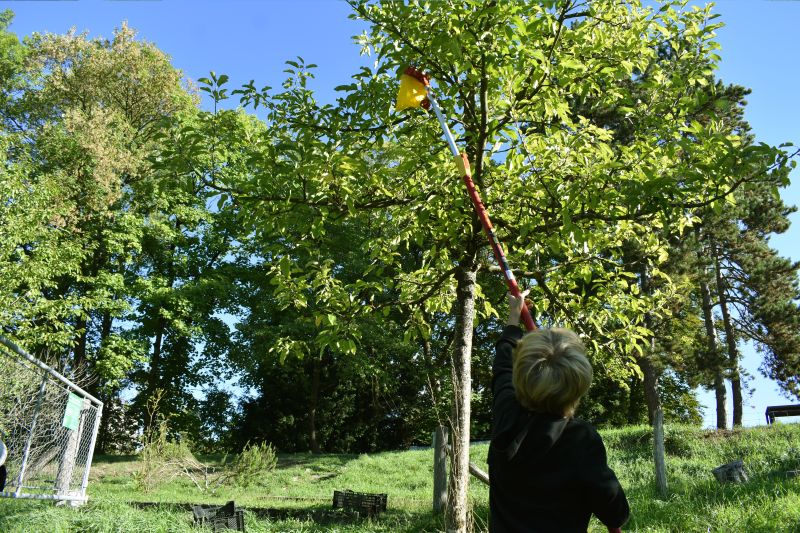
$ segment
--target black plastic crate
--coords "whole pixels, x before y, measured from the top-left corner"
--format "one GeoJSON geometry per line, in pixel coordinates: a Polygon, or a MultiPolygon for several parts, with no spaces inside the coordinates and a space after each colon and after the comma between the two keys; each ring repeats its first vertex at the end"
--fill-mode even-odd
{"type": "Polygon", "coordinates": [[[242,509],[237,509],[233,500],[223,506],[203,505],[192,505],[195,525],[206,526],[211,527],[214,532],[226,530],[245,531],[244,520],[244,513],[242,509]]]}
{"type": "Polygon", "coordinates": [[[387,505],[387,494],[372,494],[356,492],[349,490],[343,491],[334,491],[333,502],[333,509],[340,508],[357,511],[360,515],[373,516],[377,515],[379,512],[386,511],[387,505]]]}

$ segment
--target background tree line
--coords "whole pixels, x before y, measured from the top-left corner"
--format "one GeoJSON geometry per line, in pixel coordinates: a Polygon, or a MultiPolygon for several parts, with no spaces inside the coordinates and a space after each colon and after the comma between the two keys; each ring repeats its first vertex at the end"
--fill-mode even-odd
{"type": "Polygon", "coordinates": [[[740,371],[741,342],[753,342],[763,356],[762,371],[791,396],[799,396],[800,359],[797,266],[769,246],[769,236],[786,231],[791,211],[778,194],[794,164],[787,150],[757,143],[742,115],[748,90],[717,80],[713,14],[667,2],[661,10],[604,2],[532,2],[408,5],[352,0],[353,14],[372,28],[359,42],[377,57],[376,68],[356,72],[335,103],[321,104],[307,85],[315,69],[299,59],[287,62],[288,77],[277,90],[249,84],[231,91],[225,75],[187,81],[164,53],[123,25],[107,41],[78,34],[37,34],[20,42],[10,29],[12,13],[0,17],[0,324],[4,334],[70,373],[81,369],[94,377],[88,388],[107,403],[98,445],[101,452],[130,451],[149,422],[146,401],[160,389],[172,430],[202,449],[241,449],[246,442],[269,441],[280,451],[369,451],[428,443],[433,426],[446,420],[464,440],[489,437],[490,363],[505,293],[468,200],[444,150],[437,124],[422,112],[392,113],[397,68],[416,61],[430,71],[455,130],[517,275],[531,290],[539,323],[573,326],[587,341],[597,377],[578,414],[601,426],[648,422],[656,408],[663,409],[668,421],[701,422],[696,385],[716,391],[718,427],[726,427],[726,381],[732,386],[734,424],[741,424],[744,386],[740,371]],[[214,107],[201,106],[199,95],[208,94],[214,107]]]}

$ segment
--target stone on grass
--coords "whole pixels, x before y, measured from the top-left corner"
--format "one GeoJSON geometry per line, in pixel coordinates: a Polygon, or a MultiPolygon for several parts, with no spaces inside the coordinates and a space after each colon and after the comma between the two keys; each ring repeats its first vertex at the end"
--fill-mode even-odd
{"type": "Polygon", "coordinates": [[[723,483],[743,483],[749,481],[746,472],[744,471],[743,460],[738,460],[720,466],[712,470],[713,473],[718,482],[723,483]]]}

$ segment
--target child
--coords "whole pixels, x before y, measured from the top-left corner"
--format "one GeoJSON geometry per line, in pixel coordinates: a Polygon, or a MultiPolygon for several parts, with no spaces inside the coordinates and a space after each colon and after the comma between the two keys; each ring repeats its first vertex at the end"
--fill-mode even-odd
{"type": "Polygon", "coordinates": [[[493,367],[493,428],[488,460],[490,475],[490,528],[491,533],[514,532],[586,532],[592,512],[609,528],[622,527],[629,517],[628,502],[615,474],[607,465],[606,452],[601,437],[590,424],[571,418],[579,401],[591,384],[592,370],[583,345],[576,334],[566,329],[538,330],[525,335],[518,325],[525,294],[519,298],[509,295],[509,319],[496,346],[496,355],[493,367]]]}

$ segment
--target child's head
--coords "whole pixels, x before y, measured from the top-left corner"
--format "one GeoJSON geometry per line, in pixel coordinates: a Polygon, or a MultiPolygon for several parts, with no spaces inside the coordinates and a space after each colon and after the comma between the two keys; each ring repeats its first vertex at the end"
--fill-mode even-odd
{"type": "Polygon", "coordinates": [[[534,331],[522,337],[514,350],[513,373],[513,382],[517,399],[527,409],[564,416],[572,416],[580,399],[588,391],[593,375],[592,368],[585,354],[585,348],[577,335],[568,329],[555,328],[534,331]]]}

